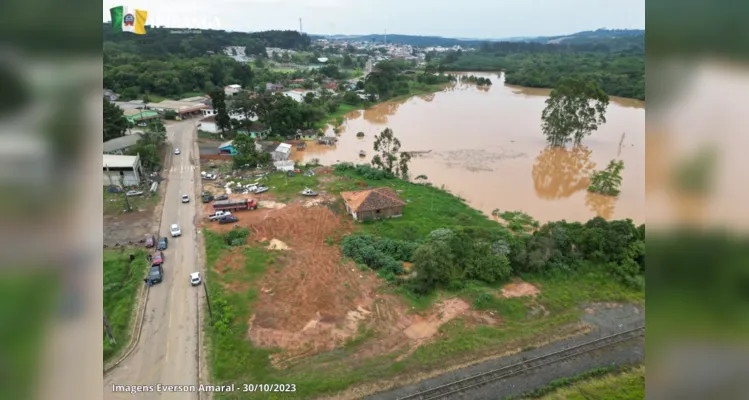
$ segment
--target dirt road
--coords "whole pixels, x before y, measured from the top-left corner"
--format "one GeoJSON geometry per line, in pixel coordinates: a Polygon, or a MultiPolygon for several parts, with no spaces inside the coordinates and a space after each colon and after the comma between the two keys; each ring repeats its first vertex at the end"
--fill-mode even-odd
{"type": "MultiPolygon", "coordinates": [[[[195,149],[195,128],[192,120],[167,125],[167,137],[172,146],[180,148],[182,155],[173,155],[172,164],[166,176],[167,184],[161,225],[158,229],[160,236],[169,237],[169,245],[164,258],[164,282],[151,287],[140,340],[135,349],[125,361],[104,377],[104,399],[132,399],[132,392],[113,392],[113,385],[198,385],[198,335],[198,324],[197,311],[202,287],[191,287],[188,274],[199,270],[195,224],[196,210],[201,201],[196,196],[199,157],[195,149]],[[169,232],[172,223],[178,223],[182,231],[182,237],[172,238],[169,232]],[[184,193],[190,196],[190,204],[181,203],[180,198],[184,193]]],[[[198,399],[197,393],[145,391],[136,394],[139,399],[198,399]]]]}

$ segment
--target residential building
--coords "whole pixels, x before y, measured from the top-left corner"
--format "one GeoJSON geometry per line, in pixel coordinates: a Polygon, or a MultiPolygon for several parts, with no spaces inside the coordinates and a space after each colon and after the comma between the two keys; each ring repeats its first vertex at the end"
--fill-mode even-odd
{"type": "MultiPolygon", "coordinates": [[[[241,121],[246,119],[245,115],[241,113],[237,112],[229,112],[229,117],[234,120],[241,121]]],[[[202,116],[206,117],[211,116],[216,116],[218,111],[211,108],[208,109],[205,109],[201,110],[201,112],[202,116]]],[[[249,120],[254,122],[258,120],[258,116],[254,116],[249,120]]]]}
{"type": "Polygon", "coordinates": [[[220,131],[217,125],[215,115],[212,115],[207,117],[201,118],[198,126],[199,130],[212,133],[219,133],[220,131]]]}
{"type": "Polygon", "coordinates": [[[293,171],[295,168],[295,162],[292,160],[286,160],[284,161],[277,161],[273,162],[273,164],[277,171],[284,171],[282,172],[293,171]]]}
{"type": "Polygon", "coordinates": [[[282,143],[271,153],[271,157],[273,161],[283,161],[288,160],[291,152],[291,145],[287,143],[282,143]]]}
{"type": "Polygon", "coordinates": [[[375,188],[341,193],[348,213],[352,215],[355,220],[360,221],[371,219],[377,219],[397,217],[402,216],[403,209],[406,203],[398,197],[397,193],[392,188],[386,187],[375,188]]]}
{"type": "Polygon", "coordinates": [[[103,154],[103,184],[107,186],[136,186],[140,184],[145,174],[141,164],[139,155],[132,156],[122,155],[117,155],[103,154]]]}
{"type": "Polygon", "coordinates": [[[108,89],[104,89],[103,92],[103,97],[107,99],[111,102],[117,101],[119,97],[119,95],[108,89]]]}
{"type": "Polygon", "coordinates": [[[279,84],[276,84],[268,82],[265,87],[266,91],[273,92],[280,92],[284,90],[284,86],[279,84]]]}
{"type": "Polygon", "coordinates": [[[315,93],[314,91],[299,89],[294,89],[292,90],[283,92],[282,94],[287,97],[291,98],[296,101],[300,103],[304,102],[305,97],[309,93],[315,93]]]}
{"type": "Polygon", "coordinates": [[[103,154],[123,155],[132,147],[136,145],[138,140],[142,137],[138,134],[131,134],[116,138],[115,138],[103,143],[103,154]]]}
{"type": "Polygon", "coordinates": [[[321,58],[317,58],[317,61],[322,64],[327,63],[328,59],[329,58],[323,57],[319,57],[321,58]]]}
{"type": "Polygon", "coordinates": [[[224,86],[224,91],[226,96],[233,96],[238,93],[242,91],[242,89],[241,85],[236,84],[232,84],[225,87],[224,86]]]}

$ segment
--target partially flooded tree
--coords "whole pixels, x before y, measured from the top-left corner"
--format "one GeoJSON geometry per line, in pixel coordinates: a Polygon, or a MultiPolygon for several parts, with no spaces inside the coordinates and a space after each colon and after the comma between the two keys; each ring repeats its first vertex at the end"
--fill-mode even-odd
{"type": "Polygon", "coordinates": [[[542,130],[547,137],[547,141],[553,146],[563,146],[570,141],[579,144],[585,136],[589,135],[598,128],[598,126],[606,122],[605,113],[609,102],[609,98],[596,82],[582,80],[574,78],[563,78],[558,84],[546,101],[546,106],[542,113],[542,130]]]}
{"type": "Polygon", "coordinates": [[[594,172],[591,177],[591,182],[588,188],[588,191],[609,196],[617,196],[620,192],[620,188],[622,180],[621,173],[624,167],[623,161],[611,160],[607,167],[603,170],[594,172]]]}
{"type": "Polygon", "coordinates": [[[406,178],[408,173],[408,164],[411,159],[410,153],[400,153],[401,143],[394,135],[390,128],[385,128],[380,134],[375,136],[374,147],[374,151],[379,153],[374,156],[371,162],[373,166],[389,173],[406,178]]]}

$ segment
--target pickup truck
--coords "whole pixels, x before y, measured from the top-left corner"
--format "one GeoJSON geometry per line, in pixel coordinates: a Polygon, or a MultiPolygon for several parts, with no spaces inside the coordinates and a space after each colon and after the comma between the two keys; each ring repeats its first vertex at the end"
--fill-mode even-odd
{"type": "Polygon", "coordinates": [[[208,219],[212,221],[216,221],[225,216],[227,216],[231,215],[231,212],[227,211],[216,211],[215,213],[208,216],[208,219]]]}

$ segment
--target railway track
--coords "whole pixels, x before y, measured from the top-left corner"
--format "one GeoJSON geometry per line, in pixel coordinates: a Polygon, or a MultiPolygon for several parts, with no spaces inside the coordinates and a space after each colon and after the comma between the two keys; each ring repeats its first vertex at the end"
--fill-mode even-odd
{"type": "Polygon", "coordinates": [[[398,400],[424,400],[443,399],[480,386],[529,371],[540,367],[553,364],[597,350],[615,345],[644,335],[645,327],[643,326],[604,337],[580,344],[560,351],[529,359],[504,367],[476,375],[400,398],[398,400]]]}

